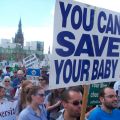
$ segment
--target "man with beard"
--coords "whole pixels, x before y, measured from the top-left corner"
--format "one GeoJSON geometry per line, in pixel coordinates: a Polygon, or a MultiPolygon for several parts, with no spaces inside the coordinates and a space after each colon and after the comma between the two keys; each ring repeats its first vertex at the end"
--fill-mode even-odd
{"type": "Polygon", "coordinates": [[[57,120],[80,120],[81,106],[82,102],[81,104],[82,100],[82,94],[79,89],[75,88],[70,88],[66,90],[62,93],[61,98],[62,104],[64,108],[61,112],[61,114],[57,120]]]}
{"type": "Polygon", "coordinates": [[[101,103],[101,106],[97,107],[90,112],[90,116],[89,114],[88,120],[120,120],[119,114],[120,116],[120,110],[117,109],[118,102],[116,93],[113,88],[107,87],[106,87],[102,89],[99,94],[99,99],[101,103]]]}

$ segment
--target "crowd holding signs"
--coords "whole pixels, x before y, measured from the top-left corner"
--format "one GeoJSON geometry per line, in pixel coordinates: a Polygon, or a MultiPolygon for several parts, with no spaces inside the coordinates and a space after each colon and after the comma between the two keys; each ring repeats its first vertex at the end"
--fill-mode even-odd
{"type": "Polygon", "coordinates": [[[38,60],[35,54],[33,54],[23,59],[23,64],[24,65],[20,66],[22,64],[14,64],[16,63],[8,64],[1,64],[1,68],[0,77],[1,78],[0,85],[0,120],[16,120],[16,119],[18,116],[18,110],[20,102],[19,100],[20,98],[19,94],[19,89],[21,81],[22,80],[28,80],[28,83],[26,83],[26,85],[28,84],[30,79],[30,84],[31,82],[35,85],[38,84],[38,79],[40,75],[41,77],[41,71],[39,67],[38,66],[38,60]],[[4,98],[4,87],[5,89],[5,99],[2,99],[3,96],[4,98]],[[11,97],[11,99],[6,99],[6,95],[7,96],[11,97]],[[17,90],[15,94],[14,92],[14,88],[12,87],[16,87],[15,89],[17,90]],[[16,85],[19,83],[19,85],[17,86],[13,86],[16,85]],[[26,67],[21,67],[24,66],[26,67]],[[24,73],[22,72],[23,71],[24,71],[24,73]],[[19,78],[18,76],[19,73],[19,78]],[[8,86],[3,86],[6,85],[8,86]],[[12,95],[14,94],[15,96],[12,95]],[[24,75],[24,79],[23,77],[24,75]],[[17,82],[16,80],[17,78],[17,82]],[[22,71],[21,70],[22,69],[22,71]]]}
{"type": "MultiPolygon", "coordinates": [[[[61,96],[62,90],[57,88],[70,87],[80,85],[87,85],[91,84],[90,86],[88,100],[89,98],[88,105],[99,105],[98,94],[99,90],[104,87],[108,86],[109,82],[117,81],[119,79],[120,63],[119,59],[120,55],[119,50],[120,52],[120,15],[119,13],[100,8],[77,2],[64,0],[56,0],[55,12],[54,21],[54,37],[52,54],[50,62],[50,70],[49,75],[50,73],[49,84],[49,89],[56,89],[52,94],[57,91],[61,96]]],[[[23,63],[26,69],[26,76],[28,80],[30,79],[35,80],[40,79],[39,81],[44,85],[49,81],[43,81],[45,76],[40,77],[41,75],[41,71],[39,67],[39,63],[37,58],[35,54],[33,54],[23,59],[23,63]]],[[[10,119],[15,120],[15,110],[17,106],[17,101],[7,102],[6,106],[2,107],[2,102],[0,109],[0,119],[6,120],[10,119]]],[[[31,96],[38,97],[44,97],[44,90],[43,85],[40,90],[38,88],[38,91],[43,93],[35,93],[31,96]]],[[[71,89],[66,89],[68,93],[72,92],[79,96],[80,100],[82,100],[82,94],[77,94],[80,93],[71,89]]],[[[75,106],[80,105],[80,101],[69,102],[67,101],[66,104],[70,103],[75,106]]],[[[54,107],[61,105],[60,97],[57,102],[54,107]]],[[[63,98],[64,103],[63,108],[65,104],[64,98],[67,96],[66,94],[63,98]]],[[[54,99],[48,96],[48,103],[50,98],[54,101],[54,99]]],[[[31,103],[28,104],[32,106],[31,103]]],[[[48,92],[50,92],[47,88],[48,92]]],[[[43,101],[44,103],[44,98],[43,101]]]]}

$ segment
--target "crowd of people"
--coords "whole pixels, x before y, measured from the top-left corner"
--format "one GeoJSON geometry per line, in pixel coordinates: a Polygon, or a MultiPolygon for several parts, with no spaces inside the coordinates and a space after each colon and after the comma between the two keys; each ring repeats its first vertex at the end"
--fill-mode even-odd
{"type": "MultiPolygon", "coordinates": [[[[43,70],[41,76],[39,76],[38,80],[38,84],[33,84],[32,80],[27,80],[25,71],[21,69],[19,69],[12,74],[12,77],[8,67],[6,67],[6,72],[1,74],[3,75],[2,76],[0,84],[0,120],[80,120],[80,119],[82,100],[83,89],[82,86],[77,87],[61,88],[52,90],[48,90],[49,79],[47,74],[43,70]]],[[[101,90],[99,94],[99,98],[101,105],[99,105],[94,108],[90,111],[87,111],[85,118],[85,120],[120,120],[118,116],[120,113],[120,109],[119,111],[120,105],[119,99],[120,93],[119,94],[120,88],[118,82],[118,80],[114,85],[113,87],[106,87],[102,89],[101,90]]]]}

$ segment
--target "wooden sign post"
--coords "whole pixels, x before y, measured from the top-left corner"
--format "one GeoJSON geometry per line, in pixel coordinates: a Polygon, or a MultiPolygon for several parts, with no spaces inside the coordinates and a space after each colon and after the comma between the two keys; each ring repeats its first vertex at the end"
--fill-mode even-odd
{"type": "Polygon", "coordinates": [[[80,120],[85,120],[85,116],[87,104],[87,100],[89,88],[89,85],[84,85],[84,92],[82,101],[81,114],[80,120]]]}

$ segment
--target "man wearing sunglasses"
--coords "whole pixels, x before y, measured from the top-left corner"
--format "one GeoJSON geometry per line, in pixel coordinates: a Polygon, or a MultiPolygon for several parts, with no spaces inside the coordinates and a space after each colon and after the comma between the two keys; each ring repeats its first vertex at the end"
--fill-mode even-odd
{"type": "Polygon", "coordinates": [[[61,96],[61,98],[62,104],[64,108],[61,113],[58,119],[56,120],[80,120],[81,109],[82,95],[82,94],[79,89],[72,87],[74,88],[70,88],[66,90],[65,90],[61,96]]]}
{"type": "Polygon", "coordinates": [[[117,109],[118,103],[118,101],[116,93],[113,88],[107,87],[106,87],[102,89],[99,94],[99,99],[101,103],[101,106],[97,107],[93,110],[91,111],[89,116],[88,119],[89,120],[120,120],[119,114],[120,116],[120,110],[117,109]]]}

